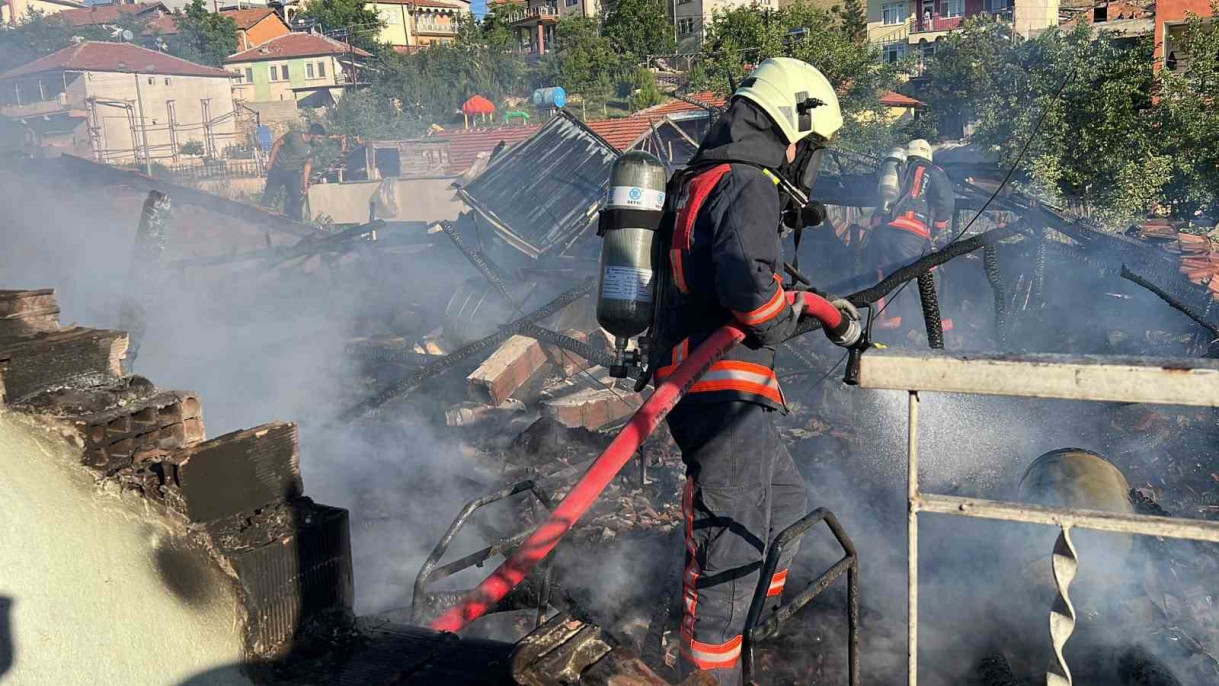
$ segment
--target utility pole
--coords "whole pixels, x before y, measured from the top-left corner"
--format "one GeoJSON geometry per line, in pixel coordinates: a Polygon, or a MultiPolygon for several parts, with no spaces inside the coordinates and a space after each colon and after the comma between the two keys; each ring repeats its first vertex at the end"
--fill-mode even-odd
{"type": "MultiPolygon", "coordinates": [[[[120,62],[119,65],[120,70],[125,70],[133,75],[135,80],[135,84],[137,99],[137,106],[140,122],[140,127],[143,150],[144,166],[145,175],[152,176],[150,154],[150,147],[148,142],[146,121],[142,98],[142,92],[140,82],[141,73],[131,69],[124,63],[120,62]]],[[[148,65],[144,71],[152,71],[152,65],[148,65]]],[[[133,141],[133,147],[135,147],[135,141],[133,141]]]]}

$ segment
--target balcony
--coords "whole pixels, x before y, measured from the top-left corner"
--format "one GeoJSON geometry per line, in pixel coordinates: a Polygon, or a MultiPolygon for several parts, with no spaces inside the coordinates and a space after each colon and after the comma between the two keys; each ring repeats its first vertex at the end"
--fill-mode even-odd
{"type": "Polygon", "coordinates": [[[538,6],[530,8],[513,10],[508,16],[508,21],[513,25],[529,25],[557,23],[559,16],[559,12],[557,8],[548,6],[538,6]]]}
{"type": "Polygon", "coordinates": [[[450,23],[435,22],[417,21],[415,27],[415,33],[420,34],[424,34],[446,36],[452,36],[456,35],[456,28],[454,24],[450,23]]]}
{"type": "Polygon", "coordinates": [[[964,16],[949,17],[933,16],[929,18],[925,16],[919,18],[911,23],[910,34],[933,33],[951,31],[957,29],[963,24],[964,16]]]}

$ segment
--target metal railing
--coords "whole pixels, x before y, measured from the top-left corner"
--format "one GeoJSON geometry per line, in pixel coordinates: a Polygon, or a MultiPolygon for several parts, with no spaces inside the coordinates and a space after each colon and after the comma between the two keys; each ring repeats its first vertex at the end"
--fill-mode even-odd
{"type": "Polygon", "coordinates": [[[1078,566],[1078,556],[1069,534],[1075,528],[1219,543],[1219,522],[1043,506],[921,493],[919,483],[919,391],[1213,407],[1219,407],[1219,362],[1210,360],[1048,355],[957,355],[890,351],[865,353],[861,361],[860,387],[872,389],[904,390],[908,392],[908,664],[908,685],[917,686],[918,670],[919,513],[930,513],[1054,526],[1061,529],[1051,559],[1058,593],[1050,612],[1050,632],[1055,655],[1046,679],[1050,686],[1071,685],[1071,675],[1061,651],[1074,629],[1074,611],[1067,591],[1078,566]]]}

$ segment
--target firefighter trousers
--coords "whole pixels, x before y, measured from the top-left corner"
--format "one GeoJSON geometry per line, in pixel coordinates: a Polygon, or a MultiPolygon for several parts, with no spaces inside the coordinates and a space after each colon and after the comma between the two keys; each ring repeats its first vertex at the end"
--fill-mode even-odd
{"type": "MultiPolygon", "coordinates": [[[[668,417],[668,424],[686,465],[687,481],[683,496],[685,524],[685,565],[682,584],[681,662],[683,676],[698,669],[710,672],[721,686],[741,685],[741,653],[745,621],[769,546],[777,535],[806,515],[805,485],[772,420],[772,410],[744,401],[716,403],[680,402],[668,417]]],[[[797,545],[786,551],[769,583],[768,606],[778,605],[797,545]]]]}

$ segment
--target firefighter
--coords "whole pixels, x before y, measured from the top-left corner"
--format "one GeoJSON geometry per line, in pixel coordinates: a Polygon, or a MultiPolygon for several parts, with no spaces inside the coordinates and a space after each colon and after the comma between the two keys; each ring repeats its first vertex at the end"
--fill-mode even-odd
{"type": "MultiPolygon", "coordinates": [[[[680,649],[683,673],[706,669],[722,685],[739,686],[743,625],[771,540],[806,514],[805,486],[771,419],[785,404],[774,369],[775,347],[793,333],[802,312],[788,304],[781,282],[780,232],[785,201],[780,192],[785,182],[810,190],[822,150],[843,125],[839,104],[829,81],[811,65],[790,58],[764,60],[734,93],[724,114],[713,124],[686,171],[673,178],[667,192],[672,204],[662,225],[669,275],[660,310],[656,349],[657,381],[665,379],[706,337],[725,323],[736,322],[749,336],[694,383],[666,420],[688,470],[683,499],[686,541],[680,649]]],[[[769,583],[768,603],[776,604],[784,588],[794,546],[769,583]]],[[[859,339],[858,325],[834,342],[849,347],[859,339]]],[[[858,322],[858,314],[843,300],[834,304],[858,322]]]]}
{"type": "MultiPolygon", "coordinates": [[[[905,150],[905,163],[901,165],[900,182],[896,198],[878,218],[868,244],[869,263],[876,269],[877,280],[916,260],[933,249],[934,241],[946,234],[955,208],[955,197],[950,179],[942,169],[932,163],[933,153],[929,143],[921,138],[910,141],[905,150]]],[[[892,311],[887,308],[878,324],[881,328],[900,328],[903,311],[892,311]]],[[[911,295],[904,302],[914,302],[911,295]]]]}

